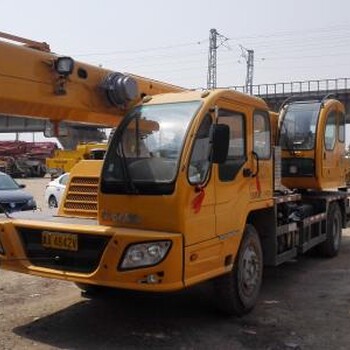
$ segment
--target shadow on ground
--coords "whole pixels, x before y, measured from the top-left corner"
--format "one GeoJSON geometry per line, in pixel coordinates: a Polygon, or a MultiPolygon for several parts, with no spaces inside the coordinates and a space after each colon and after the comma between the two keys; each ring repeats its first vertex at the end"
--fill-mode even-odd
{"type": "MultiPolygon", "coordinates": [[[[242,318],[227,318],[220,313],[212,301],[214,296],[212,285],[208,283],[183,292],[159,295],[145,294],[105,293],[94,299],[81,298],[81,301],[69,307],[14,329],[15,333],[23,337],[58,348],[71,349],[99,349],[126,348],[130,349],[151,348],[202,349],[285,349],[295,326],[294,311],[289,296],[297,294],[294,289],[297,283],[301,289],[303,281],[308,281],[310,271],[317,271],[329,262],[315,257],[303,257],[297,262],[292,262],[280,267],[264,269],[265,278],[259,303],[252,313],[242,318]]],[[[303,303],[311,303],[314,299],[311,289],[309,294],[305,294],[303,303]]],[[[348,251],[342,252],[342,260],[349,253],[350,239],[346,237],[348,251]]]]}

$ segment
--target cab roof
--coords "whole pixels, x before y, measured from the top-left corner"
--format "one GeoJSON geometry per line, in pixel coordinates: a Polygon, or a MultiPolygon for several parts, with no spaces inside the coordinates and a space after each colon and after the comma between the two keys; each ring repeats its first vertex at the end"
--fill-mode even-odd
{"type": "Polygon", "coordinates": [[[191,90],[182,92],[170,93],[155,95],[142,102],[147,105],[152,104],[173,103],[180,102],[184,102],[188,101],[201,100],[207,103],[213,102],[214,103],[220,98],[234,102],[239,103],[250,105],[253,107],[265,110],[269,109],[265,101],[259,98],[242,93],[234,90],[224,89],[217,89],[213,90],[199,90],[191,91],[191,90]]]}

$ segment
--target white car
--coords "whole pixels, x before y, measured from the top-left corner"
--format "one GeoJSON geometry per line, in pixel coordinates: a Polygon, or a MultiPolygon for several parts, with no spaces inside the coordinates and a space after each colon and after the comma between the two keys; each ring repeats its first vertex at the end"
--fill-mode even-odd
{"type": "Polygon", "coordinates": [[[45,201],[48,205],[49,208],[54,208],[58,207],[60,201],[63,194],[65,190],[66,185],[69,178],[69,173],[64,173],[58,177],[54,180],[48,183],[46,187],[45,194],[45,201]]]}

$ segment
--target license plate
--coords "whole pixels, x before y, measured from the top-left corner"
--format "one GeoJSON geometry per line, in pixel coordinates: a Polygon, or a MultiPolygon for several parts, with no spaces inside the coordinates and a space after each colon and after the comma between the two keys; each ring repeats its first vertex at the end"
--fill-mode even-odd
{"type": "Polygon", "coordinates": [[[78,236],[75,234],[64,233],[47,231],[43,231],[42,234],[42,246],[49,248],[66,250],[73,251],[78,251],[78,236]]]}

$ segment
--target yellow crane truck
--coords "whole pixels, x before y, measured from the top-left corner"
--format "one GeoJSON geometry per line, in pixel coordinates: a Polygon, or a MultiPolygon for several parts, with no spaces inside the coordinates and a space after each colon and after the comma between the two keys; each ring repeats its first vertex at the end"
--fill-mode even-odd
{"type": "Polygon", "coordinates": [[[74,165],[82,160],[87,159],[103,159],[107,148],[107,143],[82,143],[78,144],[74,150],[59,149],[54,151],[54,154],[50,157],[46,159],[46,166],[47,170],[51,175],[56,176],[66,172],[70,172],[74,165]]]}
{"type": "MultiPolygon", "coordinates": [[[[257,301],[262,280],[264,265],[278,265],[312,249],[327,257],[337,256],[340,248],[342,228],[346,227],[349,211],[347,189],[345,183],[345,121],[343,104],[333,99],[288,103],[278,115],[270,111],[263,100],[230,90],[176,91],[151,96],[147,93],[140,101],[131,104],[114,133],[103,161],[82,161],[73,169],[58,216],[42,213],[4,215],[0,221],[0,268],[24,273],[74,282],[83,289],[92,290],[101,286],[151,292],[164,292],[180,290],[207,280],[213,280],[216,288],[215,298],[227,313],[242,315],[250,311],[257,301]]],[[[65,87],[67,97],[72,94],[68,81],[65,87]]]]}

